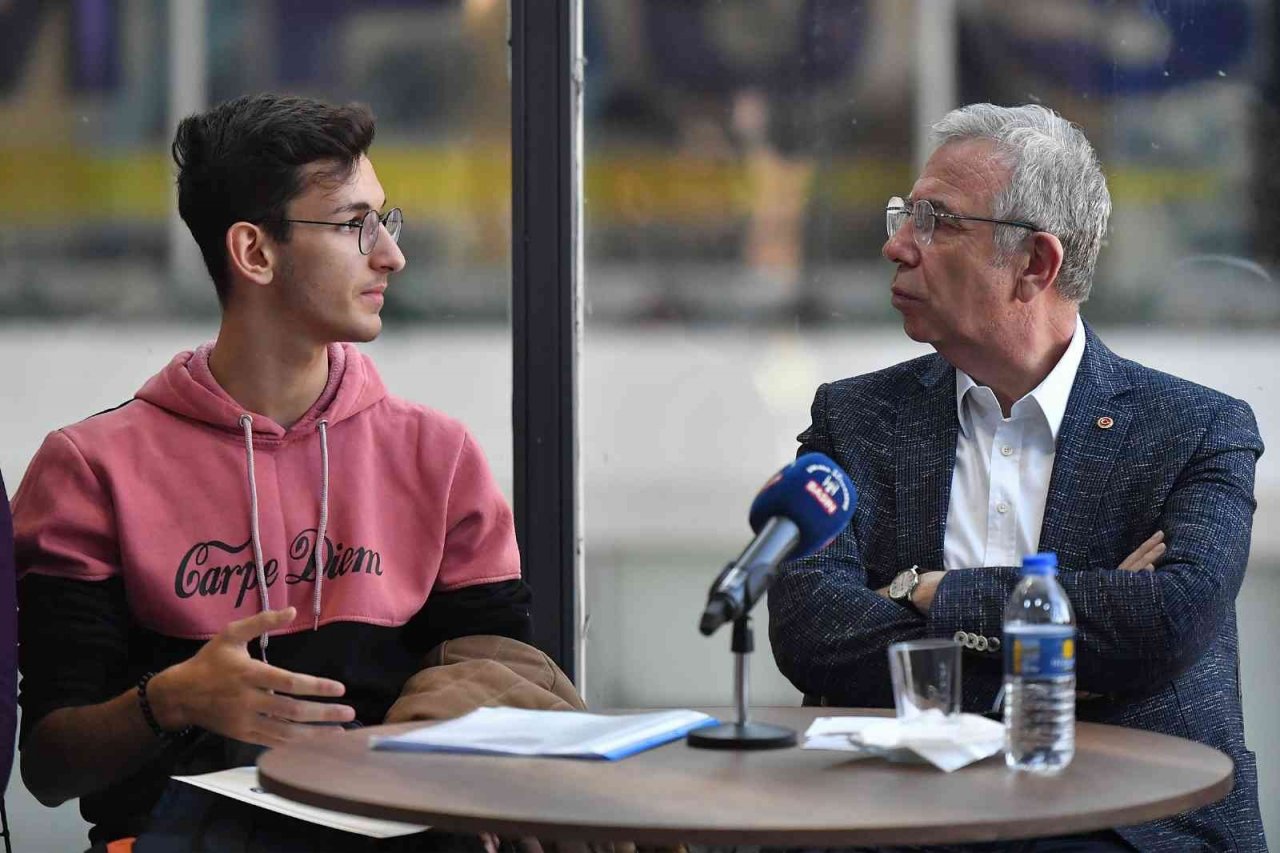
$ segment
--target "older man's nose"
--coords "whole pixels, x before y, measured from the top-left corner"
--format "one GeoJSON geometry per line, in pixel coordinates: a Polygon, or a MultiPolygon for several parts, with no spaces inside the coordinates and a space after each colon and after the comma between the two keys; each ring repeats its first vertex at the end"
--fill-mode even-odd
{"type": "Polygon", "coordinates": [[[918,262],[919,252],[911,233],[912,225],[908,217],[887,240],[882,247],[881,254],[887,260],[896,264],[902,264],[913,265],[918,262]]]}

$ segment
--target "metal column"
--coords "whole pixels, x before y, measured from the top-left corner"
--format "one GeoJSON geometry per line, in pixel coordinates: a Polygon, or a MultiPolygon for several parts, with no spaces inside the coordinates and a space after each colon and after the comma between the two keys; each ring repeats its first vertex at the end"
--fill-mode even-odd
{"type": "Polygon", "coordinates": [[[513,214],[513,271],[512,294],[513,358],[514,508],[525,577],[534,589],[535,640],[582,689],[582,650],[578,635],[580,621],[581,557],[577,423],[577,361],[581,324],[581,16],[580,0],[510,0],[512,107],[513,214]]]}

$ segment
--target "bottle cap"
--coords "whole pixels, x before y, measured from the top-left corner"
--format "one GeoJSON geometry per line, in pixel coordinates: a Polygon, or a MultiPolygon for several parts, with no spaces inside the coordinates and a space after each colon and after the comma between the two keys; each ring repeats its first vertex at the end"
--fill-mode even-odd
{"type": "Polygon", "coordinates": [[[1037,554],[1024,556],[1022,570],[1023,575],[1056,575],[1057,569],[1057,562],[1056,553],[1050,552],[1042,552],[1037,554]]]}

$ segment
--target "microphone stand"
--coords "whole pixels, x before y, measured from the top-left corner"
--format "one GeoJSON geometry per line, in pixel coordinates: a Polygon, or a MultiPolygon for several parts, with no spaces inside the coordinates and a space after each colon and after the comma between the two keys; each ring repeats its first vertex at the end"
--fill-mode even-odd
{"type": "Polygon", "coordinates": [[[797,740],[795,731],[784,727],[750,721],[748,712],[749,672],[749,656],[755,647],[750,616],[744,613],[733,621],[731,649],[735,656],[734,686],[737,721],[698,729],[687,734],[687,742],[694,747],[716,749],[761,750],[794,746],[797,740]]]}

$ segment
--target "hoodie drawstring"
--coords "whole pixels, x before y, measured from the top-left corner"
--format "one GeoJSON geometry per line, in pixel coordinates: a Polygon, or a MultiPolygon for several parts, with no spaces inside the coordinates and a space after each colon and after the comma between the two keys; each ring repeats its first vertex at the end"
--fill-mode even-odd
{"type": "MultiPolygon", "coordinates": [[[[247,413],[241,415],[239,421],[244,431],[245,439],[249,491],[251,510],[251,538],[257,579],[259,586],[262,612],[270,611],[269,595],[266,582],[260,537],[259,516],[259,508],[254,463],[252,429],[252,417],[247,413]]],[[[268,635],[264,632],[260,638],[262,660],[266,662],[266,651],[268,643],[268,635]]]]}
{"type": "Polygon", "coordinates": [[[322,419],[317,426],[320,437],[321,459],[321,489],[320,516],[317,528],[315,546],[313,550],[315,569],[315,584],[313,594],[313,630],[317,630],[321,609],[321,586],[324,573],[324,560],[323,556],[328,515],[329,467],[327,440],[327,421],[322,419]]]}
{"type": "MultiPolygon", "coordinates": [[[[329,482],[329,457],[327,443],[327,420],[319,420],[317,427],[320,436],[321,458],[321,488],[320,515],[317,527],[313,559],[315,570],[315,585],[313,593],[313,630],[318,629],[322,600],[321,586],[324,572],[324,547],[327,530],[329,482]]],[[[270,610],[269,594],[266,582],[260,535],[258,494],[257,494],[252,429],[253,417],[247,413],[241,415],[239,422],[244,430],[251,514],[251,536],[256,574],[260,590],[261,606],[263,612],[270,610]]],[[[260,638],[262,658],[265,663],[268,635],[264,633],[260,638]]]]}

